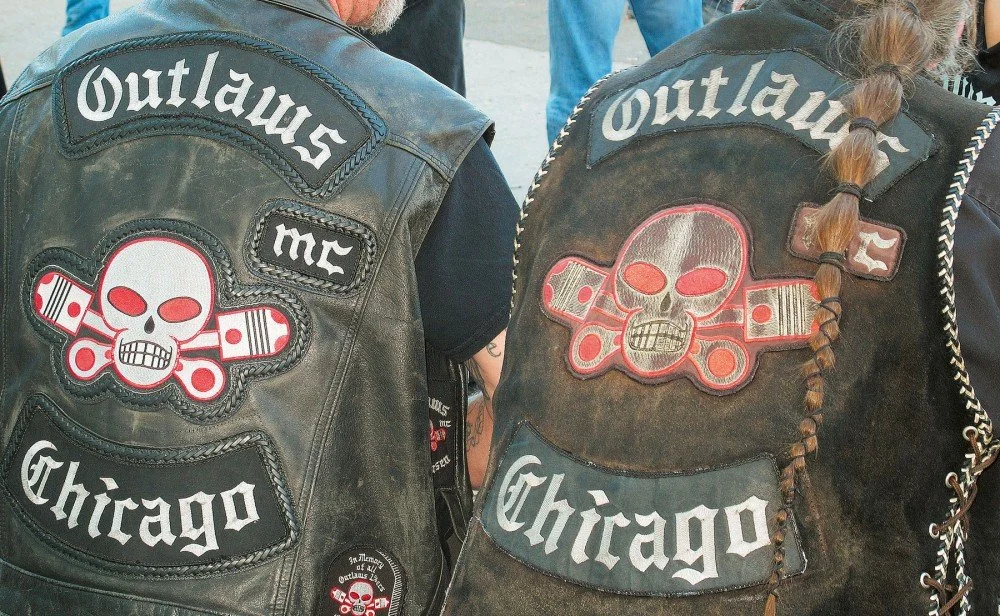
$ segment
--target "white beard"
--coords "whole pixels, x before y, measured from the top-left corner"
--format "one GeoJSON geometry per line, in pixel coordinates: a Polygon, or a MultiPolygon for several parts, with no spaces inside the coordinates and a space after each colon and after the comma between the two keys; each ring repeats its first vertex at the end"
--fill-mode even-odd
{"type": "Polygon", "coordinates": [[[405,7],[405,0],[381,0],[372,14],[369,18],[356,26],[359,28],[373,34],[380,34],[389,31],[402,13],[405,7]]]}

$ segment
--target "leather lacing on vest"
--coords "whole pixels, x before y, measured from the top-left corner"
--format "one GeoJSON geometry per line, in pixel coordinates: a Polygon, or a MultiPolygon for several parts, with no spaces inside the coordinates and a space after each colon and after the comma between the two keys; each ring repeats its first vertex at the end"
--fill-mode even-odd
{"type": "Polygon", "coordinates": [[[955,492],[945,521],[929,525],[929,534],[940,542],[934,574],[921,573],[920,584],[931,591],[931,615],[951,616],[957,606],[957,616],[967,616],[972,608],[969,596],[973,588],[973,581],[966,572],[964,552],[970,529],[969,513],[978,492],[978,479],[1000,456],[1000,439],[994,439],[992,422],[980,403],[969,378],[959,343],[954,283],[954,235],[962,200],[980,152],[1000,120],[1000,108],[996,108],[986,117],[972,139],[960,164],[946,201],[939,240],[941,268],[939,272],[945,304],[943,310],[951,360],[966,408],[972,415],[974,423],[963,430],[963,436],[969,442],[971,450],[960,472],[947,474],[945,484],[955,492]],[[953,571],[954,583],[949,580],[953,571]]]}

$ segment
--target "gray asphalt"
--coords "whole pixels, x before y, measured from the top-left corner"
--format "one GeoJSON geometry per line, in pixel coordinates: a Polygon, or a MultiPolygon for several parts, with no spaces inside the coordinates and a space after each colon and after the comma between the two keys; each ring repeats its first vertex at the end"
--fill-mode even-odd
{"type": "MultiPolygon", "coordinates": [[[[548,90],[548,38],[545,0],[467,0],[466,61],[468,98],[495,120],[498,129],[493,149],[516,197],[522,199],[538,166],[549,148],[545,132],[544,108],[548,90]]],[[[0,60],[8,84],[37,55],[50,45],[59,35],[64,19],[64,0],[3,0],[0,12],[0,60]]],[[[639,63],[649,57],[635,22],[624,17],[614,53],[616,67],[639,63]]],[[[136,4],[138,0],[111,0],[112,14],[136,4]]]]}

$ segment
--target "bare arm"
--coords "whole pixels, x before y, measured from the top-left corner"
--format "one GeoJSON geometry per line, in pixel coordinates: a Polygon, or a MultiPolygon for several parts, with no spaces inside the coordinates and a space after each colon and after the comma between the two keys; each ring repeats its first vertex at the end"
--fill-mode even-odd
{"type": "Polygon", "coordinates": [[[991,47],[1000,42],[1000,0],[986,0],[983,18],[985,27],[985,35],[987,48],[991,47]]]}
{"type": "Polygon", "coordinates": [[[500,376],[505,350],[506,329],[489,344],[474,355],[467,365],[475,380],[483,388],[483,396],[470,403],[466,418],[466,452],[469,477],[473,488],[477,490],[481,487],[488,465],[493,427],[493,414],[492,401],[500,376]]]}

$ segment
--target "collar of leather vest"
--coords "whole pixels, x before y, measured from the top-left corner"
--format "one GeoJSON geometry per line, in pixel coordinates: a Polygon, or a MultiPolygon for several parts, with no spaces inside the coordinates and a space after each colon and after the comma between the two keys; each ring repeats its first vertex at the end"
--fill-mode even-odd
{"type": "Polygon", "coordinates": [[[854,0],[770,0],[775,4],[790,12],[799,14],[813,22],[830,30],[835,29],[839,22],[857,15],[862,10],[854,0]]]}
{"type": "Polygon", "coordinates": [[[357,30],[347,25],[333,9],[328,0],[259,0],[264,2],[316,18],[344,28],[374,47],[375,46],[357,30]]]}

